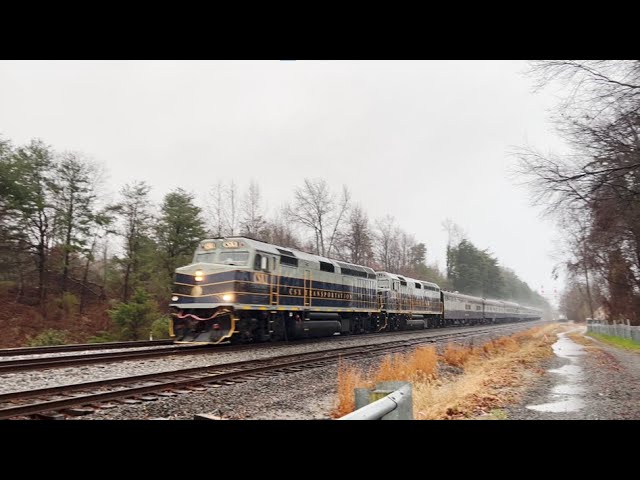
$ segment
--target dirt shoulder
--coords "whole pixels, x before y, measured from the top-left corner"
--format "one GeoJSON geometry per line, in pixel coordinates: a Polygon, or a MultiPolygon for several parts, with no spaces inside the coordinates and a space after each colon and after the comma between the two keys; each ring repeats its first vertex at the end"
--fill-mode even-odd
{"type": "Polygon", "coordinates": [[[537,420],[565,420],[574,419],[589,420],[604,419],[609,420],[640,419],[640,353],[615,348],[584,335],[585,327],[579,327],[567,335],[561,335],[559,341],[554,347],[556,355],[542,364],[545,374],[533,380],[519,405],[503,408],[508,419],[537,420]]]}

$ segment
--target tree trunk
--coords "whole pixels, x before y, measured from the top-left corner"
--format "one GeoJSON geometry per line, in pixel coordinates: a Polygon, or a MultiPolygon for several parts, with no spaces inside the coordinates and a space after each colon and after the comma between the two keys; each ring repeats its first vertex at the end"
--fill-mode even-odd
{"type": "Polygon", "coordinates": [[[39,284],[39,302],[43,313],[45,313],[45,300],[46,296],[45,285],[46,267],[45,263],[46,261],[45,246],[41,243],[38,247],[38,262],[39,284]]]}
{"type": "Polygon", "coordinates": [[[129,283],[131,268],[131,264],[130,261],[127,265],[125,273],[124,281],[123,296],[123,303],[127,303],[129,296],[129,283]]]}
{"type": "Polygon", "coordinates": [[[71,241],[72,226],[73,204],[73,196],[70,201],[70,206],[69,206],[67,222],[68,222],[66,235],[64,249],[64,262],[63,266],[62,287],[63,294],[66,290],[67,280],[68,275],[71,241]]]}

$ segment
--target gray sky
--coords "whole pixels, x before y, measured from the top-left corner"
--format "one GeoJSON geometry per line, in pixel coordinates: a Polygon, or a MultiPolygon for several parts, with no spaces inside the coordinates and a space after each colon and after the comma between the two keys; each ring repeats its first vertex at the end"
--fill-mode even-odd
{"type": "Polygon", "coordinates": [[[550,92],[532,94],[532,80],[521,74],[528,66],[521,61],[299,61],[293,62],[151,61],[0,61],[0,134],[20,145],[37,136],[58,150],[81,151],[107,167],[109,189],[114,193],[126,182],[138,179],[152,184],[154,201],[177,186],[196,192],[201,199],[217,180],[235,180],[244,190],[252,178],[258,181],[269,207],[276,208],[292,198],[292,191],[306,177],[323,177],[336,186],[346,182],[352,192],[352,199],[363,204],[371,219],[391,213],[401,227],[428,246],[428,259],[444,267],[447,236],[440,223],[447,217],[462,227],[476,247],[490,249],[503,265],[511,268],[536,291],[544,286],[545,294],[560,286],[550,278],[554,260],[550,257],[558,236],[550,221],[539,218],[539,210],[530,206],[526,187],[514,185],[507,173],[516,160],[510,154],[514,147],[529,144],[544,150],[564,149],[547,116],[556,101],[550,92]]]}

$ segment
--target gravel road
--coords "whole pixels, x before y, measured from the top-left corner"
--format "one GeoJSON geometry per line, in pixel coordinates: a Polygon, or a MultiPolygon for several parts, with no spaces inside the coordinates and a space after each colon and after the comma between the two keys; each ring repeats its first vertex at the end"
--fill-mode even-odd
{"type": "MultiPolygon", "coordinates": [[[[584,419],[588,420],[605,419],[609,420],[640,419],[640,354],[611,347],[589,337],[585,336],[589,343],[586,347],[578,344],[562,333],[554,347],[556,355],[541,366],[547,373],[538,378],[527,391],[521,404],[504,409],[508,419],[535,420],[539,419],[554,420],[584,419]]],[[[583,335],[586,330],[583,326],[576,330],[583,335]]]]}

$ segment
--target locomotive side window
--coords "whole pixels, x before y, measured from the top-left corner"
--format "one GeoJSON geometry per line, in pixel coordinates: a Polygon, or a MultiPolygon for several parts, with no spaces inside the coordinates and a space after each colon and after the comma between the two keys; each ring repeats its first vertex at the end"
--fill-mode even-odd
{"type": "Polygon", "coordinates": [[[335,270],[334,265],[327,262],[320,261],[320,269],[321,271],[330,272],[335,272],[335,270]]]}
{"type": "Polygon", "coordinates": [[[293,257],[290,257],[285,255],[281,255],[280,260],[281,265],[293,267],[297,267],[298,265],[298,259],[293,257]]]}
{"type": "Polygon", "coordinates": [[[255,270],[259,270],[268,271],[268,259],[267,257],[257,253],[254,260],[254,268],[255,270]]]}

